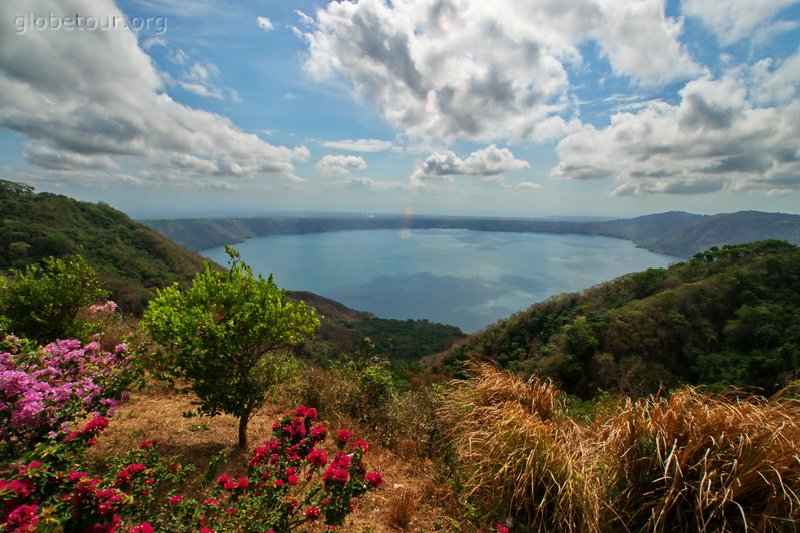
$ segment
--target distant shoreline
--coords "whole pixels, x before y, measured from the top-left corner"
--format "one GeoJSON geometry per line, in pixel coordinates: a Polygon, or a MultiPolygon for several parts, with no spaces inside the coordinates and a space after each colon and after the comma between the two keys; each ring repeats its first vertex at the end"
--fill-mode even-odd
{"type": "Polygon", "coordinates": [[[686,258],[711,247],[767,239],[785,240],[794,244],[800,244],[800,215],[744,211],[735,213],[709,216],[682,212],[667,212],[628,219],[579,221],[569,220],[414,215],[336,216],[281,216],[250,218],[209,218],[140,220],[146,225],[183,246],[196,251],[242,242],[253,237],[271,235],[295,235],[336,231],[391,229],[463,229],[476,231],[595,235],[630,240],[638,247],[657,253],[686,258]]]}

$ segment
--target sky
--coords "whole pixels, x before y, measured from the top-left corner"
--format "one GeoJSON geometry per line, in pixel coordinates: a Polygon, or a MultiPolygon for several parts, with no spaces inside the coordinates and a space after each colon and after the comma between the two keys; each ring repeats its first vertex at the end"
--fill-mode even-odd
{"type": "Polygon", "coordinates": [[[405,213],[527,217],[578,216],[629,216],[673,210],[715,214],[748,209],[800,213],[800,0],[353,0],[349,1],[275,0],[236,2],[209,0],[5,0],[0,3],[0,177],[83,200],[103,201],[136,217],[245,216],[291,212],[405,213]]]}

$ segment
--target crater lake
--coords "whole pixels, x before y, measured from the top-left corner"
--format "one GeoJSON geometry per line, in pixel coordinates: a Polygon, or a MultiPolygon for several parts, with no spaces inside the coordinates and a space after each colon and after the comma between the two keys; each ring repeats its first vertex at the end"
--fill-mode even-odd
{"type": "MultiPolygon", "coordinates": [[[[337,301],[356,310],[367,311],[384,318],[407,319],[424,319],[457,326],[466,332],[473,332],[556,294],[582,290],[624,274],[667,265],[684,259],[651,252],[637,247],[631,241],[590,235],[492,232],[457,229],[431,229],[427,230],[367,230],[256,237],[235,245],[243,260],[265,277],[272,273],[277,286],[285,289],[309,291],[337,301]]],[[[228,259],[223,246],[200,251],[202,255],[225,266],[228,259]]]]}

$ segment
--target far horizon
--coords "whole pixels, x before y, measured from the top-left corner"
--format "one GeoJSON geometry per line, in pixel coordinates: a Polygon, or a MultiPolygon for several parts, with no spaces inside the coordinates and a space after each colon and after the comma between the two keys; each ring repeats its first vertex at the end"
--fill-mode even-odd
{"type": "Polygon", "coordinates": [[[560,4],[542,0],[461,1],[303,0],[254,4],[204,0],[4,0],[0,5],[0,177],[86,201],[103,201],[137,218],[259,215],[266,212],[430,213],[441,216],[572,217],[626,218],[675,210],[706,215],[751,210],[800,214],[800,1],[704,0],[579,0],[560,4]]]}

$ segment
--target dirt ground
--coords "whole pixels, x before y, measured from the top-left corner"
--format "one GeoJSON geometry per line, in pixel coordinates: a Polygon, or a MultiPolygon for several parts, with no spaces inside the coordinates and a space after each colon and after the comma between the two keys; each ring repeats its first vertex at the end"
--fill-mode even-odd
{"type": "MultiPolygon", "coordinates": [[[[241,472],[246,461],[238,453],[236,446],[238,421],[232,416],[200,417],[187,418],[183,414],[193,409],[189,397],[175,393],[163,385],[150,384],[145,390],[133,393],[130,400],[115,413],[108,429],[93,452],[98,457],[123,453],[137,446],[144,439],[165,441],[164,454],[181,456],[182,462],[194,464],[201,475],[206,471],[209,461],[223,449],[229,452],[229,463],[222,471],[232,474],[241,472]]],[[[357,501],[358,508],[351,515],[344,527],[337,529],[343,532],[390,532],[475,531],[471,527],[461,524],[454,509],[452,492],[444,481],[437,475],[431,462],[417,457],[403,457],[371,441],[366,460],[368,469],[380,471],[384,477],[384,483],[379,489],[369,492],[357,501]]],[[[268,404],[250,421],[248,433],[251,447],[271,437],[271,423],[295,406],[268,404]]],[[[345,426],[347,421],[328,420],[332,433],[345,426]]],[[[349,427],[359,438],[358,428],[349,427]]]]}

